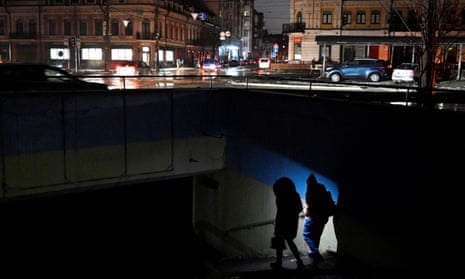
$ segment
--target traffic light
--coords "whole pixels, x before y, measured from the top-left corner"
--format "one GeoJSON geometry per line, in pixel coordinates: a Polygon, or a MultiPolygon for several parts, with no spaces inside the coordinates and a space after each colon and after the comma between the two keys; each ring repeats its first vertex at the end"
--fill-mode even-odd
{"type": "Polygon", "coordinates": [[[72,37],[68,40],[70,40],[70,45],[71,47],[75,47],[76,43],[76,38],[74,37],[72,37]]]}
{"type": "Polygon", "coordinates": [[[344,14],[343,16],[343,20],[342,25],[345,25],[349,23],[348,20],[349,22],[349,18],[348,14],[344,14]]]}

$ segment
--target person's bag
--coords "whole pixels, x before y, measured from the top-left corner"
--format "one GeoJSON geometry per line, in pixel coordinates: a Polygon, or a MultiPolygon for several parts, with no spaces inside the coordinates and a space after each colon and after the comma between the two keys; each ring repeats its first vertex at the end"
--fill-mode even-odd
{"type": "Polygon", "coordinates": [[[285,249],[286,247],[284,241],[284,239],[273,236],[271,239],[271,248],[276,249],[285,249]]]}

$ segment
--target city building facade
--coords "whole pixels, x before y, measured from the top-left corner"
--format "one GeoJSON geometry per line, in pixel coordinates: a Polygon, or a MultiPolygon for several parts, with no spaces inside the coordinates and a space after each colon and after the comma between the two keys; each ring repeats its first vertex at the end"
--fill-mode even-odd
{"type": "MultiPolygon", "coordinates": [[[[176,59],[182,59],[185,65],[196,65],[204,58],[218,58],[219,36],[223,28],[219,16],[222,1],[131,0],[38,0],[34,1],[10,0],[0,0],[0,62],[39,62],[56,65],[75,71],[84,70],[108,70],[112,61],[127,60],[142,61],[154,68],[164,67],[176,64],[176,59]]],[[[234,35],[239,41],[237,26],[230,23],[234,35]]]]}
{"type": "MultiPolygon", "coordinates": [[[[256,42],[254,39],[255,30],[256,12],[254,9],[254,0],[218,0],[219,5],[219,9],[213,11],[217,14],[220,21],[220,31],[219,60],[223,63],[228,63],[232,61],[247,61],[255,59],[258,57],[256,51],[254,51],[256,42]]],[[[207,4],[212,2],[206,1],[207,4]]]]}
{"type": "MultiPolygon", "coordinates": [[[[288,52],[289,60],[298,60],[309,64],[312,60],[332,62],[342,62],[352,58],[365,56],[383,59],[395,65],[405,62],[414,62],[417,58],[414,53],[422,43],[421,23],[418,17],[421,6],[426,4],[422,1],[404,0],[400,1],[392,0],[369,0],[365,1],[349,0],[291,0],[290,7],[290,23],[283,25],[283,33],[289,35],[289,43],[288,52]]],[[[442,46],[436,52],[436,63],[448,67],[455,63],[455,67],[462,62],[462,45],[465,41],[465,7],[465,1],[442,1],[437,3],[431,24],[441,24],[438,29],[443,34],[438,37],[442,46]]]]}

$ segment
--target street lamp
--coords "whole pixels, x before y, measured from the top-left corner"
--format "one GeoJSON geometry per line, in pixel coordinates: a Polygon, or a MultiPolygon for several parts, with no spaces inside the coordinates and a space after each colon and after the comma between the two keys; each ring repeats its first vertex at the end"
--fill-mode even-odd
{"type": "Polygon", "coordinates": [[[106,4],[104,11],[103,33],[104,39],[104,63],[105,71],[110,71],[111,47],[110,26],[110,5],[108,0],[106,4]]]}
{"type": "Polygon", "coordinates": [[[159,0],[155,0],[157,1],[154,1],[155,11],[154,27],[155,39],[156,43],[155,48],[156,55],[155,56],[156,61],[155,62],[155,71],[158,73],[160,69],[159,49],[159,41],[160,37],[159,28],[159,0]]]}
{"type": "Polygon", "coordinates": [[[160,67],[159,54],[160,54],[159,47],[159,41],[160,35],[158,32],[155,34],[156,44],[156,72],[159,72],[160,67]]]}
{"type": "Polygon", "coordinates": [[[121,22],[123,22],[125,28],[127,28],[129,23],[130,23],[130,19],[125,19],[121,22]]]}
{"type": "Polygon", "coordinates": [[[196,12],[192,12],[190,13],[194,21],[199,19],[199,20],[203,22],[206,21],[206,17],[207,17],[205,13],[201,12],[201,13],[196,12]]]}

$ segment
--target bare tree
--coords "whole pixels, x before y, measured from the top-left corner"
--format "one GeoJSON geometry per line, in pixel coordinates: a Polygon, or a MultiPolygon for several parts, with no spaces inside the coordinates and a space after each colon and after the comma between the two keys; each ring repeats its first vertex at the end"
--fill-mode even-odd
{"type": "Polygon", "coordinates": [[[418,63],[420,67],[420,73],[419,86],[426,93],[432,94],[435,83],[437,67],[438,61],[442,61],[444,50],[454,43],[451,38],[459,32],[456,27],[459,23],[458,10],[460,0],[391,0],[391,16],[396,14],[406,29],[412,36],[412,42],[420,42],[416,48],[415,59],[418,63]],[[398,9],[408,7],[409,13],[407,19],[403,18],[398,9]]]}

